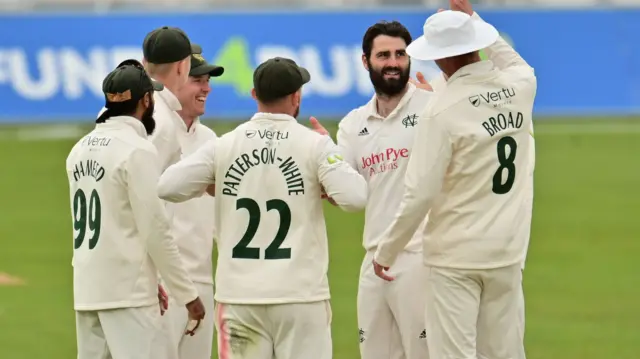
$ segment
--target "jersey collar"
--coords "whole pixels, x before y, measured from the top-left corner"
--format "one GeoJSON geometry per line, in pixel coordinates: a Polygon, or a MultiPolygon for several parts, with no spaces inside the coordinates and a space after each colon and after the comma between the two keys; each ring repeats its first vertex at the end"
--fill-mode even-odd
{"type": "Polygon", "coordinates": [[[126,126],[131,128],[139,135],[144,138],[148,137],[144,126],[141,121],[136,118],[129,116],[116,116],[109,118],[106,122],[97,124],[97,128],[117,128],[126,126]]]}
{"type": "Polygon", "coordinates": [[[367,105],[368,118],[383,120],[395,117],[399,111],[401,111],[403,108],[409,101],[417,89],[416,86],[409,82],[407,85],[409,87],[405,93],[396,107],[386,118],[379,115],[377,111],[377,96],[375,93],[372,98],[367,105]]]}
{"type": "Polygon", "coordinates": [[[456,80],[460,78],[467,77],[473,75],[481,75],[485,74],[490,73],[494,66],[493,62],[489,60],[481,61],[467,65],[459,69],[448,79],[447,83],[449,84],[456,80]]]}
{"type": "Polygon", "coordinates": [[[252,116],[251,120],[266,119],[280,121],[295,121],[297,120],[293,117],[289,115],[285,114],[278,114],[270,113],[258,112],[252,116]]]}
{"type": "Polygon", "coordinates": [[[178,111],[182,109],[182,107],[179,101],[175,95],[167,88],[166,87],[161,91],[156,92],[162,100],[166,103],[170,110],[174,111],[178,111]]]}
{"type": "Polygon", "coordinates": [[[197,127],[200,123],[200,118],[198,117],[196,117],[193,121],[190,128],[188,130],[184,120],[181,121],[182,125],[182,127],[181,127],[185,132],[186,133],[191,134],[195,133],[197,127]]]}

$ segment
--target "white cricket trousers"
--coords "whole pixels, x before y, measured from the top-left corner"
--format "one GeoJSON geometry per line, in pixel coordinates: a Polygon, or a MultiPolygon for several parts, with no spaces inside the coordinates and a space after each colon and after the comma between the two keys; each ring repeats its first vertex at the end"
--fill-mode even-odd
{"type": "Polygon", "coordinates": [[[211,359],[212,347],[214,336],[215,321],[214,308],[214,288],[213,284],[199,283],[194,283],[198,291],[198,294],[205,307],[205,316],[200,325],[193,336],[185,335],[185,332],[189,323],[188,312],[185,306],[180,305],[174,301],[168,292],[170,300],[169,307],[162,319],[163,328],[168,338],[167,342],[169,355],[169,359],[211,359]]]}
{"type": "Polygon", "coordinates": [[[328,359],[332,359],[331,316],[331,308],[328,300],[319,302],[303,303],[259,305],[230,304],[216,303],[216,327],[218,335],[218,359],[328,359]]]}
{"type": "Polygon", "coordinates": [[[362,359],[424,359],[429,358],[428,353],[424,319],[426,288],[426,270],[424,266],[422,252],[402,252],[389,272],[390,276],[395,276],[395,281],[387,282],[375,275],[372,264],[375,251],[367,251],[363,261],[360,273],[357,301],[357,313],[360,336],[360,353],[362,359]]]}
{"type": "Polygon", "coordinates": [[[158,303],[151,306],[93,311],[76,311],[76,323],[78,359],[167,359],[163,343],[166,339],[161,328],[160,313],[158,303]]]}
{"type": "Polygon", "coordinates": [[[523,287],[521,281],[520,288],[519,308],[518,313],[518,334],[520,338],[521,344],[517,344],[517,351],[519,351],[519,355],[518,358],[522,359],[526,359],[526,355],[524,347],[525,325],[525,301],[523,287]]]}
{"type": "Polygon", "coordinates": [[[519,359],[523,352],[522,347],[521,323],[522,293],[521,283],[522,275],[520,264],[501,268],[480,270],[471,270],[427,267],[427,293],[426,297],[427,335],[430,357],[440,359],[519,359]]]}

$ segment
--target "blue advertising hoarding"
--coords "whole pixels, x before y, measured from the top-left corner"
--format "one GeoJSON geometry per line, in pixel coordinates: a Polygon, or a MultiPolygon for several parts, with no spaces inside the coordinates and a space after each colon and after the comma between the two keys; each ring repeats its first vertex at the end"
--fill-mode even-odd
{"type": "MultiPolygon", "coordinates": [[[[202,45],[206,59],[226,67],[225,75],[212,81],[213,90],[207,105],[207,118],[247,117],[255,111],[255,105],[250,96],[253,70],[258,63],[273,56],[292,57],[311,72],[312,82],[306,86],[302,112],[321,117],[341,116],[370,99],[372,90],[368,76],[361,63],[361,39],[367,27],[379,20],[397,20],[406,25],[415,38],[420,35],[424,21],[433,11],[383,11],[308,12],[144,14],[139,13],[98,15],[88,14],[44,14],[0,16],[0,115],[0,122],[84,121],[95,116],[103,104],[101,85],[103,77],[123,58],[141,58],[141,43],[146,33],[154,28],[166,25],[182,27],[194,42],[202,45]]],[[[535,69],[538,77],[538,92],[535,110],[537,115],[560,115],[625,114],[640,113],[640,42],[634,38],[640,33],[640,10],[591,10],[585,11],[517,10],[481,11],[483,19],[495,25],[535,69]]],[[[413,70],[424,70],[429,77],[435,75],[433,63],[413,63],[413,70]]]]}

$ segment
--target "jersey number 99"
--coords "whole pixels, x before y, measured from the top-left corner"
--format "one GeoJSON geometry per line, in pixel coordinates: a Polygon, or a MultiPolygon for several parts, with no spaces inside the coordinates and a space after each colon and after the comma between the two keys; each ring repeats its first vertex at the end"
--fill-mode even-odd
{"type": "MultiPolygon", "coordinates": [[[[236,209],[246,209],[249,214],[249,222],[245,233],[241,239],[232,250],[232,258],[247,259],[260,259],[260,248],[252,247],[248,247],[257,232],[261,218],[261,211],[259,205],[255,200],[248,198],[239,198],[236,203],[236,209]]],[[[287,259],[291,258],[291,248],[280,248],[288,233],[291,223],[291,212],[287,203],[282,200],[277,199],[273,199],[266,202],[267,211],[275,210],[279,213],[280,219],[279,227],[275,237],[269,246],[265,249],[264,258],[268,260],[281,259],[287,259]]]]}
{"type": "Polygon", "coordinates": [[[99,195],[95,189],[90,193],[89,204],[87,207],[87,199],[83,189],[79,189],[74,193],[73,204],[73,226],[77,234],[74,239],[74,249],[80,248],[85,239],[87,227],[94,233],[89,240],[88,248],[91,250],[95,248],[98,242],[100,236],[101,222],[101,203],[99,195]]]}
{"type": "Polygon", "coordinates": [[[509,192],[513,186],[516,174],[516,167],[514,163],[516,156],[517,144],[514,138],[509,136],[507,136],[500,139],[497,143],[497,154],[499,166],[493,177],[493,182],[492,191],[497,194],[505,194],[509,192]],[[507,171],[507,176],[506,181],[502,183],[504,169],[507,171]],[[508,157],[506,151],[506,147],[509,147],[509,152],[508,157]]]}

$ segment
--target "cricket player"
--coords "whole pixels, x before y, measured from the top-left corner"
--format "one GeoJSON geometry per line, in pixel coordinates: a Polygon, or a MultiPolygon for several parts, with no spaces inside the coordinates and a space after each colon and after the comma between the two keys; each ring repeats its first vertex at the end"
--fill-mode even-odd
{"type": "MultiPolygon", "coordinates": [[[[212,258],[215,226],[214,219],[214,197],[207,195],[181,203],[165,203],[171,222],[171,226],[182,258],[188,272],[195,285],[208,313],[214,313],[214,296],[212,258]]],[[[217,136],[211,129],[200,122],[199,117],[204,114],[206,101],[211,89],[209,84],[210,78],[222,75],[225,68],[207,63],[202,56],[202,48],[198,45],[192,44],[191,66],[188,82],[177,91],[176,96],[180,102],[181,108],[178,112],[182,121],[175,126],[175,133],[179,142],[183,158],[193,153],[210,140],[214,140],[217,136]]],[[[184,308],[179,306],[168,306],[164,319],[165,328],[169,335],[169,345],[174,357],[180,359],[210,359],[215,325],[213,315],[205,317],[197,333],[193,336],[185,336],[184,333],[188,323],[184,308]]]]}
{"type": "MultiPolygon", "coordinates": [[[[509,67],[509,61],[517,55],[514,49],[501,36],[496,43],[484,50],[485,54],[493,63],[497,68],[503,69],[509,67]]],[[[531,213],[533,209],[533,182],[535,166],[535,141],[533,137],[533,123],[532,121],[530,127],[531,137],[531,146],[529,152],[531,161],[529,171],[529,175],[530,181],[529,186],[531,213]]],[[[418,78],[419,83],[424,84],[432,87],[434,91],[440,91],[447,83],[448,77],[443,71],[427,83],[424,78],[418,78]]],[[[524,342],[525,324],[525,311],[524,294],[521,287],[521,292],[519,312],[519,325],[518,332],[524,342]]],[[[474,12],[471,3],[467,1],[458,2],[450,1],[452,10],[456,10],[465,12],[473,17],[479,18],[478,14],[474,12]]],[[[525,358],[524,346],[519,346],[521,352],[519,358],[525,358]]],[[[530,236],[530,230],[527,230],[527,249],[530,236]]],[[[526,256],[522,263],[522,270],[524,271],[526,256]]]]}
{"type": "Polygon", "coordinates": [[[229,359],[293,359],[306,358],[323,359],[332,357],[330,296],[327,276],[328,262],[328,247],[321,195],[323,190],[345,211],[361,210],[366,205],[367,189],[365,180],[343,160],[340,152],[329,136],[321,135],[297,122],[300,107],[302,86],[311,79],[308,71],[287,58],[273,58],[261,64],[254,72],[252,94],[258,105],[258,112],[251,119],[165,171],[158,184],[160,197],[169,201],[179,202],[202,194],[209,185],[215,183],[218,256],[216,275],[216,315],[219,357],[229,359]]]}
{"type": "MultiPolygon", "coordinates": [[[[488,59],[492,61],[495,66],[502,69],[509,66],[509,59],[513,58],[515,51],[504,39],[500,38],[497,42],[488,48],[484,49],[488,59]]],[[[532,137],[529,153],[531,160],[529,171],[530,180],[529,189],[531,198],[530,203],[532,212],[533,200],[533,182],[535,166],[535,142],[533,136],[533,122],[531,122],[530,130],[532,137]]],[[[428,82],[424,78],[418,77],[418,82],[423,85],[427,86],[431,86],[434,91],[439,91],[446,86],[448,78],[446,74],[441,72],[428,82]]],[[[519,312],[519,325],[518,332],[524,342],[525,324],[525,311],[524,294],[521,287],[521,292],[519,312]]],[[[452,3],[452,10],[457,10],[469,13],[474,17],[480,17],[473,10],[469,2],[461,2],[465,7],[459,9],[452,3]]],[[[519,358],[525,358],[524,346],[520,346],[521,353],[519,358]]],[[[522,263],[522,270],[524,271],[526,256],[522,263]]],[[[531,231],[527,231],[528,243],[531,231]]]]}
{"type": "Polygon", "coordinates": [[[357,311],[360,339],[360,352],[363,359],[405,358],[409,359],[426,358],[428,354],[425,335],[425,324],[422,318],[425,303],[426,283],[422,252],[421,233],[417,232],[399,255],[398,265],[393,268],[398,281],[387,283],[376,276],[371,267],[371,262],[386,228],[390,225],[399,207],[404,189],[404,176],[412,149],[417,126],[423,119],[422,114],[433,93],[417,88],[410,80],[410,60],[406,50],[412,39],[408,30],[397,21],[376,23],[367,30],[363,38],[362,62],[369,75],[376,93],[368,103],[350,112],[339,124],[337,140],[345,160],[368,181],[368,200],[365,212],[365,221],[363,245],[366,251],[360,273],[357,303],[357,311]]]}
{"type": "Polygon", "coordinates": [[[102,86],[106,101],[105,110],[96,121],[97,127],[73,147],[66,162],[70,191],[74,238],[73,266],[74,270],[74,305],[76,312],[78,359],[111,358],[115,359],[168,358],[162,344],[165,339],[161,326],[157,295],[158,271],[180,305],[186,305],[185,317],[199,321],[204,317],[205,310],[196,288],[184,268],[170,230],[170,224],[155,187],[160,175],[155,148],[146,138],[155,129],[153,92],[162,90],[162,85],[151,80],[140,65],[131,64],[118,67],[105,78],[102,86]]]}
{"type": "MultiPolygon", "coordinates": [[[[529,172],[532,166],[530,129],[537,82],[532,68],[514,51],[504,61],[505,67],[501,68],[480,59],[479,50],[489,47],[505,47],[495,27],[462,11],[441,11],[425,21],[424,34],[408,46],[407,51],[412,58],[435,61],[448,78],[446,87],[436,93],[424,113],[425,119],[418,126],[416,140],[405,178],[405,192],[400,209],[374,256],[373,269],[381,278],[392,281],[394,276],[385,273],[429,212],[428,224],[423,232],[424,262],[427,268],[427,338],[430,356],[434,358],[516,358],[523,352],[518,319],[521,300],[521,268],[526,254],[531,218],[531,180],[529,172]]],[[[468,1],[454,0],[458,8],[464,8],[468,1]]]]}
{"type": "MultiPolygon", "coordinates": [[[[143,63],[149,76],[164,85],[164,89],[155,93],[154,98],[156,105],[154,116],[157,125],[154,133],[148,138],[155,147],[159,158],[158,162],[160,172],[164,171],[168,166],[178,161],[189,149],[183,147],[183,143],[188,142],[187,127],[178,111],[182,110],[182,106],[177,96],[181,89],[188,83],[193,47],[187,35],[180,28],[164,26],[148,33],[143,42],[143,63]]],[[[170,356],[175,358],[179,355],[181,339],[178,339],[176,328],[181,325],[184,319],[180,319],[183,311],[179,310],[178,313],[167,314],[167,320],[162,323],[169,339],[165,343],[170,356]]],[[[183,238],[185,226],[194,225],[200,220],[197,214],[193,215],[194,224],[186,224],[183,220],[184,214],[178,210],[182,215],[175,216],[176,209],[165,204],[171,221],[172,231],[177,237],[182,257],[186,253],[189,243],[183,238]]],[[[165,293],[162,286],[158,289],[164,296],[166,311],[171,310],[171,303],[175,299],[170,289],[165,293]]],[[[187,254],[187,258],[183,258],[183,262],[189,263],[189,274],[193,275],[194,271],[192,258],[187,254]]],[[[201,285],[199,290],[205,301],[209,299],[201,285]]],[[[203,237],[201,233],[190,238],[195,241],[196,236],[203,237]]],[[[199,282],[206,280],[202,278],[195,280],[199,282]]],[[[197,265],[202,258],[198,258],[197,265]]],[[[209,335],[202,332],[202,336],[209,335]]]]}

